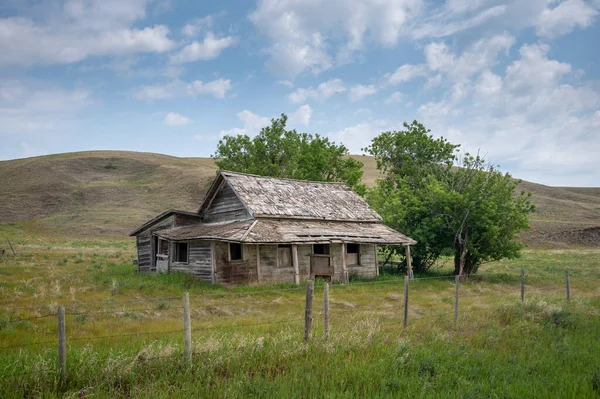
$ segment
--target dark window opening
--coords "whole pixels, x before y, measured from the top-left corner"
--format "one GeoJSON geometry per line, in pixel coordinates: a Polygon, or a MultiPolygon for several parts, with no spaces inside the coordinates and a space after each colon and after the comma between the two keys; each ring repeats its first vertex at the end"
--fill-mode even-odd
{"type": "Polygon", "coordinates": [[[353,244],[349,243],[348,245],[347,243],[347,253],[350,254],[358,254],[360,251],[360,244],[353,244]]]}
{"type": "Polygon", "coordinates": [[[314,254],[325,255],[330,255],[330,245],[328,244],[314,244],[313,247],[313,252],[314,254]]]}
{"type": "Polygon", "coordinates": [[[175,262],[187,263],[188,261],[188,243],[176,243],[175,248],[175,262]]]}
{"type": "Polygon", "coordinates": [[[243,257],[242,244],[236,243],[230,243],[229,245],[230,257],[230,261],[244,260],[243,259],[243,257]]]}

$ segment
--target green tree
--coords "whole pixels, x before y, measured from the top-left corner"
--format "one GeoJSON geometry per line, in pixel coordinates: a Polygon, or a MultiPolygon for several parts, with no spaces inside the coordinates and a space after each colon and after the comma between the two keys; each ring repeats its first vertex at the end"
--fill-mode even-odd
{"type": "Polygon", "coordinates": [[[486,163],[484,159],[478,155],[474,156],[467,153],[456,168],[447,168],[441,179],[429,179],[428,189],[432,200],[430,204],[433,213],[443,220],[446,232],[445,238],[453,250],[454,254],[455,274],[463,276],[473,274],[483,262],[517,257],[523,245],[514,238],[521,231],[529,228],[528,214],[534,211],[534,206],[531,201],[531,193],[521,192],[515,196],[515,190],[520,181],[514,180],[508,173],[504,174],[492,165],[486,163]]]}
{"type": "Polygon", "coordinates": [[[517,233],[529,227],[528,214],[534,210],[529,194],[523,192],[515,196],[515,189],[519,182],[486,163],[482,157],[466,154],[459,160],[455,154],[459,146],[452,144],[443,138],[436,139],[418,122],[404,124],[405,130],[381,133],[365,150],[376,157],[378,168],[384,172],[383,177],[367,195],[369,202],[382,216],[386,224],[407,234],[418,241],[413,254],[414,271],[422,271],[432,266],[443,252],[454,253],[456,275],[469,275],[476,272],[481,262],[517,257],[522,245],[515,240],[517,233]]]}
{"type": "Polygon", "coordinates": [[[344,145],[333,142],[326,137],[286,129],[287,117],[284,113],[278,118],[271,119],[271,125],[263,128],[258,135],[251,139],[248,135],[226,136],[220,140],[212,157],[217,159],[216,164],[220,169],[267,176],[317,181],[337,181],[345,183],[360,194],[364,194],[366,188],[361,183],[362,173],[362,163],[348,156],[348,150],[344,145]]]}
{"type": "MultiPolygon", "coordinates": [[[[383,178],[378,180],[375,187],[367,192],[367,200],[380,214],[387,225],[405,234],[418,241],[412,252],[412,264],[415,272],[423,272],[432,266],[447,247],[448,238],[443,219],[431,210],[431,196],[428,190],[428,180],[430,176],[441,177],[445,169],[451,166],[456,158],[454,153],[458,147],[443,138],[434,138],[426,128],[416,120],[410,124],[404,123],[404,130],[383,132],[372,140],[371,144],[364,151],[375,157],[378,169],[382,171],[383,178]]],[[[387,248],[391,253],[400,253],[404,250],[398,246],[392,246],[387,248]]]]}

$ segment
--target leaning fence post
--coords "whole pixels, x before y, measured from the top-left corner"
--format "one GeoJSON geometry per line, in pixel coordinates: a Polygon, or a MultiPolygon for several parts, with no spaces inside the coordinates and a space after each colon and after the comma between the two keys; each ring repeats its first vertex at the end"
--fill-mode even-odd
{"type": "Polygon", "coordinates": [[[59,306],[58,311],[58,362],[61,379],[63,382],[66,381],[66,340],[65,317],[65,310],[64,306],[59,306]]]}
{"type": "Polygon", "coordinates": [[[192,356],[191,333],[191,324],[189,302],[189,293],[185,292],[183,295],[183,304],[184,338],[184,360],[189,364],[191,364],[192,356]]]}
{"type": "Polygon", "coordinates": [[[566,299],[569,300],[570,300],[570,282],[569,271],[567,270],[565,271],[566,277],[566,299]]]}
{"type": "Polygon", "coordinates": [[[406,328],[408,324],[408,298],[409,280],[409,276],[405,276],[404,279],[404,328],[406,328]]]}
{"type": "Polygon", "coordinates": [[[324,283],[324,327],[325,339],[327,340],[329,337],[329,287],[328,283],[324,283]]]}
{"type": "Polygon", "coordinates": [[[524,268],[521,268],[521,300],[522,304],[524,304],[525,286],[525,272],[524,268]]]}
{"type": "Polygon", "coordinates": [[[459,301],[459,286],[460,276],[456,274],[455,279],[455,298],[454,315],[454,319],[456,323],[458,321],[459,301]]]}
{"type": "Polygon", "coordinates": [[[305,320],[305,341],[309,341],[311,337],[312,319],[312,303],[314,291],[314,281],[308,279],[306,289],[306,297],[305,320]]]}

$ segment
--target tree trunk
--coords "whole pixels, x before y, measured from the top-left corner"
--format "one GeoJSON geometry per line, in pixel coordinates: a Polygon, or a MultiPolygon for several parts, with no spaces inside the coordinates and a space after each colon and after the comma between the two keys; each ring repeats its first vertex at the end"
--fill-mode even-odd
{"type": "Polygon", "coordinates": [[[458,247],[455,253],[455,274],[463,277],[468,276],[469,272],[468,270],[465,270],[465,266],[467,255],[468,231],[468,229],[465,233],[465,237],[459,236],[458,241],[458,247]]]}

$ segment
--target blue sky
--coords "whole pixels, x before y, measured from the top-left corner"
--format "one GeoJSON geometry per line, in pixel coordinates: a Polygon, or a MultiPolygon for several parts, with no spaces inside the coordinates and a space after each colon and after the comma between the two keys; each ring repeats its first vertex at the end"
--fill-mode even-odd
{"type": "Polygon", "coordinates": [[[256,134],[274,115],[288,113],[291,128],[327,136],[358,154],[379,132],[402,129],[402,122],[416,120],[470,152],[480,151],[493,163],[517,177],[550,185],[600,186],[600,0],[530,0],[526,1],[454,0],[441,1],[407,0],[285,0],[204,2],[169,0],[94,0],[38,1],[4,0],[0,6],[0,159],[12,159],[53,153],[102,149],[145,151],[181,156],[209,156],[223,134],[256,134]]]}

